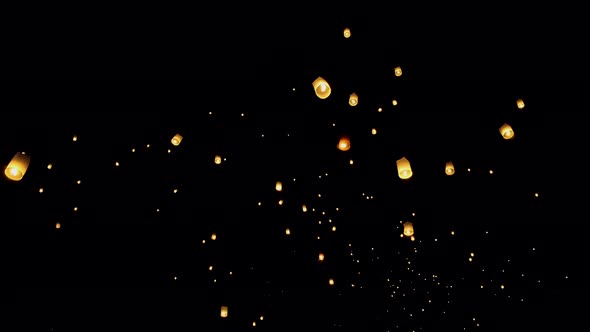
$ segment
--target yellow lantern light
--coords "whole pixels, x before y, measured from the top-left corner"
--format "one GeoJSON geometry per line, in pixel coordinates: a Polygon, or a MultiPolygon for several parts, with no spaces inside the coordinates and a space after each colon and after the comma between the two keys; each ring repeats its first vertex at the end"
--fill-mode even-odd
{"type": "Polygon", "coordinates": [[[414,235],[413,223],[409,221],[408,221],[403,224],[404,228],[403,233],[406,237],[410,237],[414,235]]]}
{"type": "Polygon", "coordinates": [[[319,253],[318,259],[319,261],[323,261],[325,256],[324,255],[323,253],[319,253]]]}
{"type": "Polygon", "coordinates": [[[410,164],[407,158],[403,157],[402,158],[396,161],[398,172],[398,176],[402,179],[409,179],[413,174],[410,164]]]}
{"type": "Polygon", "coordinates": [[[15,181],[20,181],[23,177],[27,170],[30,162],[30,157],[23,152],[17,152],[7,166],[5,170],[5,174],[8,179],[15,181]]]}
{"type": "Polygon", "coordinates": [[[339,141],[337,146],[339,150],[343,151],[347,151],[349,150],[351,146],[350,143],[350,138],[349,140],[348,136],[342,136],[339,141]]]}
{"type": "Polygon", "coordinates": [[[516,102],[518,109],[522,109],[526,106],[525,105],[523,100],[519,98],[516,102]]]}
{"type": "Polygon", "coordinates": [[[302,206],[302,210],[303,212],[307,212],[307,207],[304,203],[302,206]]]}
{"type": "Polygon", "coordinates": [[[211,238],[211,240],[216,240],[217,236],[216,237],[216,233],[212,233],[211,238]]]}
{"type": "Polygon", "coordinates": [[[349,28],[345,28],[343,32],[343,34],[345,38],[349,38],[351,36],[351,32],[349,28]]]}
{"type": "Polygon", "coordinates": [[[447,163],[446,161],[445,172],[448,176],[449,174],[449,176],[454,174],[455,173],[455,169],[453,163],[450,161],[448,161],[447,163]]]}
{"type": "Polygon", "coordinates": [[[313,83],[313,87],[317,96],[321,99],[325,99],[331,94],[331,90],[330,86],[327,81],[322,78],[323,77],[318,77],[313,83]]]}
{"type": "Polygon", "coordinates": [[[222,160],[221,156],[220,155],[216,155],[214,159],[215,164],[219,164],[217,165],[221,164],[222,160]]]}
{"type": "Polygon", "coordinates": [[[229,317],[228,316],[228,307],[226,306],[221,306],[220,315],[220,317],[225,318],[229,317]]]}
{"type": "Polygon", "coordinates": [[[275,185],[275,186],[276,191],[280,191],[278,192],[282,191],[282,183],[281,181],[277,181],[275,185]]]}
{"type": "Polygon", "coordinates": [[[328,282],[329,284],[329,285],[333,286],[335,283],[333,278],[330,278],[328,282]]]}
{"type": "Polygon", "coordinates": [[[178,146],[181,142],[183,138],[180,134],[176,134],[171,140],[171,142],[174,146],[178,146]]]}
{"type": "Polygon", "coordinates": [[[394,68],[394,72],[395,76],[399,77],[400,76],[402,75],[402,70],[400,66],[398,66],[394,68]]]}
{"type": "Polygon", "coordinates": [[[57,229],[60,229],[61,227],[61,223],[59,222],[58,221],[55,225],[56,230],[57,229]]]}
{"type": "Polygon", "coordinates": [[[354,107],[358,105],[358,97],[356,93],[351,93],[349,97],[349,105],[354,107]]]}
{"type": "Polygon", "coordinates": [[[503,138],[507,140],[510,139],[512,139],[514,136],[514,132],[512,128],[509,124],[505,123],[499,128],[499,130],[503,138]]]}

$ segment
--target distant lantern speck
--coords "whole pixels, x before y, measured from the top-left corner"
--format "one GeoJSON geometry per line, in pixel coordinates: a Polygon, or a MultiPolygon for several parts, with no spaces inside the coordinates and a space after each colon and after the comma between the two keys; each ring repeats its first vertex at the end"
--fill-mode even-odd
{"type": "Polygon", "coordinates": [[[8,179],[15,181],[19,181],[22,179],[26,172],[30,163],[30,156],[29,156],[22,152],[17,152],[7,166],[5,170],[5,174],[8,179]]]}
{"type": "Polygon", "coordinates": [[[174,146],[178,146],[181,142],[183,138],[180,134],[175,134],[171,140],[171,142],[174,146]]]}
{"type": "Polygon", "coordinates": [[[510,139],[512,139],[514,136],[514,132],[512,128],[509,124],[505,123],[499,128],[499,130],[503,138],[507,140],[510,139]]]}
{"type": "Polygon", "coordinates": [[[450,161],[448,161],[447,163],[446,161],[445,172],[448,176],[449,174],[449,176],[454,174],[455,173],[455,169],[453,163],[450,161]]]}
{"type": "Polygon", "coordinates": [[[342,136],[339,141],[337,146],[339,150],[344,151],[348,151],[350,148],[351,147],[350,140],[347,136],[342,136]]]}
{"type": "Polygon", "coordinates": [[[330,86],[327,81],[322,78],[323,77],[318,77],[312,84],[315,91],[317,97],[321,99],[325,99],[331,94],[331,90],[330,86]]]}
{"type": "Polygon", "coordinates": [[[402,179],[408,179],[412,177],[413,173],[409,162],[407,158],[403,157],[402,158],[397,160],[396,162],[398,171],[398,176],[402,179]]]}
{"type": "Polygon", "coordinates": [[[349,28],[345,28],[343,32],[343,34],[345,38],[349,38],[351,36],[351,32],[349,28]]]}

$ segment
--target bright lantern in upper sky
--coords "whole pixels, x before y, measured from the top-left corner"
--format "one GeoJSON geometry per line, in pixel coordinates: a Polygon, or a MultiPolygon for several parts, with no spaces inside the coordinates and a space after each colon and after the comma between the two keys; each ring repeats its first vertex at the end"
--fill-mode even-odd
{"type": "Polygon", "coordinates": [[[330,86],[327,81],[322,78],[323,77],[318,77],[313,83],[313,87],[317,96],[321,99],[325,99],[331,94],[331,90],[330,86]]]}
{"type": "Polygon", "coordinates": [[[514,136],[514,132],[510,125],[506,123],[504,123],[499,129],[500,132],[503,138],[509,140],[507,139],[512,139],[514,136]]]}
{"type": "Polygon", "coordinates": [[[27,170],[30,162],[30,157],[22,152],[17,152],[7,166],[5,170],[5,174],[8,179],[16,181],[20,181],[23,177],[27,170]]]}
{"type": "Polygon", "coordinates": [[[396,161],[398,172],[398,176],[402,179],[409,179],[413,174],[410,164],[407,158],[403,157],[402,158],[396,161]]]}
{"type": "Polygon", "coordinates": [[[520,99],[517,99],[516,103],[518,108],[521,109],[522,109],[526,106],[525,105],[523,100],[519,98],[520,99]]]}
{"type": "Polygon", "coordinates": [[[342,136],[339,141],[337,146],[339,150],[344,151],[348,151],[350,148],[350,139],[346,136],[342,136]]]}
{"type": "Polygon", "coordinates": [[[345,38],[349,38],[351,36],[351,32],[349,28],[345,28],[343,32],[343,34],[345,38]]]}
{"type": "Polygon", "coordinates": [[[356,93],[351,93],[349,97],[349,105],[354,107],[354,106],[358,105],[358,97],[356,93]]]}
{"type": "Polygon", "coordinates": [[[413,223],[408,221],[403,224],[404,227],[403,234],[408,237],[413,236],[414,232],[413,225],[413,223]]]}
{"type": "Polygon", "coordinates": [[[399,77],[400,76],[402,75],[402,70],[400,66],[398,66],[394,68],[394,72],[395,76],[399,77]]]}
{"type": "Polygon", "coordinates": [[[171,142],[174,146],[178,146],[181,142],[183,138],[180,134],[176,134],[171,140],[171,142]]]}
{"type": "Polygon", "coordinates": [[[450,176],[451,175],[453,175],[455,173],[455,169],[453,164],[452,161],[447,161],[445,167],[445,173],[450,176]]]}

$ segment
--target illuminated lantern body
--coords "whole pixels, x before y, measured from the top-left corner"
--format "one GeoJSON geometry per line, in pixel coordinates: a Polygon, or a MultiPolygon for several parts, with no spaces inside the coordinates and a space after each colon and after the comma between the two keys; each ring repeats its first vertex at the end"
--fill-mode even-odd
{"type": "Polygon", "coordinates": [[[321,99],[326,99],[331,93],[331,89],[329,84],[322,77],[318,77],[313,83],[313,87],[317,96],[321,99]]]}
{"type": "Polygon", "coordinates": [[[345,38],[349,38],[351,36],[351,32],[349,28],[345,28],[343,32],[343,34],[345,38]]]}
{"type": "Polygon", "coordinates": [[[524,101],[521,99],[517,99],[516,103],[518,108],[519,109],[523,109],[525,106],[524,101]]]}
{"type": "Polygon", "coordinates": [[[23,177],[27,170],[30,162],[30,157],[23,153],[17,152],[7,166],[5,170],[5,174],[8,179],[16,181],[20,181],[23,177]]]}
{"type": "Polygon", "coordinates": [[[399,77],[400,76],[402,75],[402,70],[400,66],[398,66],[394,68],[394,72],[395,76],[399,77]]]}
{"type": "Polygon", "coordinates": [[[346,136],[342,136],[339,141],[337,146],[339,150],[344,151],[348,151],[350,148],[351,147],[350,143],[350,139],[346,136]]]}
{"type": "Polygon", "coordinates": [[[397,160],[396,165],[397,163],[398,175],[401,179],[409,179],[413,174],[409,161],[404,157],[400,158],[402,159],[397,160]]]}
{"type": "Polygon", "coordinates": [[[226,306],[221,306],[220,315],[223,318],[227,318],[228,316],[228,307],[226,306]]]}
{"type": "Polygon", "coordinates": [[[217,165],[221,164],[222,161],[221,156],[217,155],[216,155],[214,159],[215,164],[219,164],[217,165]]]}
{"type": "Polygon", "coordinates": [[[275,185],[275,186],[276,191],[280,191],[278,192],[282,191],[282,183],[281,181],[277,181],[275,185]]]}
{"type": "Polygon", "coordinates": [[[404,228],[403,233],[405,236],[410,237],[414,235],[413,223],[408,221],[403,224],[404,228]]]}
{"type": "Polygon", "coordinates": [[[445,173],[450,176],[451,174],[452,176],[455,172],[454,166],[452,162],[450,161],[446,163],[445,169],[445,173]]]}
{"type": "Polygon", "coordinates": [[[176,134],[171,140],[171,142],[174,146],[178,146],[181,142],[183,138],[180,134],[176,134]]]}
{"type": "Polygon", "coordinates": [[[499,130],[503,138],[509,140],[507,139],[512,139],[514,136],[514,132],[510,125],[506,123],[499,128],[499,130]]]}
{"type": "Polygon", "coordinates": [[[354,106],[358,105],[358,95],[357,97],[356,93],[352,93],[349,97],[349,105],[354,107],[354,106]]]}
{"type": "Polygon", "coordinates": [[[323,261],[324,259],[324,254],[322,253],[320,253],[318,259],[319,261],[323,261]]]}

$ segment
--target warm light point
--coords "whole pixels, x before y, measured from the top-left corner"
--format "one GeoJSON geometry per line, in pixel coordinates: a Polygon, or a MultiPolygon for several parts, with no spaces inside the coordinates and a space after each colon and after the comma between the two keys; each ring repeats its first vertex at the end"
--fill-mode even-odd
{"type": "Polygon", "coordinates": [[[334,279],[330,278],[328,282],[330,286],[331,285],[334,285],[334,279]]]}
{"type": "Polygon", "coordinates": [[[394,100],[393,98],[392,103],[393,106],[397,106],[398,104],[398,102],[395,98],[394,100]]]}
{"type": "Polygon", "coordinates": [[[44,191],[43,187],[42,189],[41,187],[39,190],[39,193],[43,193],[44,191]]]}
{"type": "Polygon", "coordinates": [[[53,166],[52,164],[48,164],[47,167],[47,169],[51,170],[53,166]]]}
{"type": "Polygon", "coordinates": [[[56,230],[57,229],[60,229],[61,227],[61,223],[57,222],[55,225],[56,230]]]}
{"type": "Polygon", "coordinates": [[[372,135],[376,135],[377,131],[374,127],[371,131],[372,135]]]}

